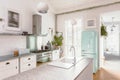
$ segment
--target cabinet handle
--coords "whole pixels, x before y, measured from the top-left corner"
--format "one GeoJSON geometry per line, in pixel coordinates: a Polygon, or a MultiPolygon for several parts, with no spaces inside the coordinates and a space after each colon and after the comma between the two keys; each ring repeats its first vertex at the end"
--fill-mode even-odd
{"type": "Polygon", "coordinates": [[[28,58],[29,61],[31,58],[28,58]]]}
{"type": "Polygon", "coordinates": [[[7,62],[6,65],[9,65],[11,63],[7,62]]]}
{"type": "Polygon", "coordinates": [[[17,70],[17,65],[16,68],[17,70]]]}
{"type": "Polygon", "coordinates": [[[31,66],[31,64],[28,64],[28,66],[31,66]]]}

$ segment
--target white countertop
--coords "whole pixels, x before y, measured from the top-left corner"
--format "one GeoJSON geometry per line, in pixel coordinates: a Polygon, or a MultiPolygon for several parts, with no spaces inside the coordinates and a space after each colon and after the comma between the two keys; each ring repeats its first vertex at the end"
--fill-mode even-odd
{"type": "Polygon", "coordinates": [[[1,56],[0,57],[0,62],[7,61],[5,60],[13,59],[26,56],[31,55],[36,55],[32,53],[25,53],[27,54],[22,54],[18,56],[11,55],[1,56]]]}
{"type": "Polygon", "coordinates": [[[74,66],[68,69],[65,69],[57,67],[51,66],[47,64],[42,65],[32,70],[28,71],[22,73],[17,75],[10,78],[4,79],[7,80],[74,80],[78,77],[77,76],[81,74],[83,70],[87,67],[90,62],[91,64],[92,59],[83,59],[80,61],[74,66]]]}

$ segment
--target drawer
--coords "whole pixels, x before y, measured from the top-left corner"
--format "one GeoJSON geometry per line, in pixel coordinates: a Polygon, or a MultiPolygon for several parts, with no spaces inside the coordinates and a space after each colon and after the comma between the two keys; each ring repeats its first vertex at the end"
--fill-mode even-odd
{"type": "Polygon", "coordinates": [[[5,70],[9,70],[13,68],[14,69],[18,69],[19,71],[19,65],[17,64],[11,66],[7,66],[0,68],[0,72],[4,71],[5,70]]]}
{"type": "Polygon", "coordinates": [[[8,60],[1,62],[0,63],[0,70],[4,68],[9,68],[11,66],[17,66],[18,64],[18,58],[14,59],[8,60]]]}
{"type": "Polygon", "coordinates": [[[34,61],[32,62],[36,61],[36,55],[31,55],[23,57],[20,58],[20,62],[21,64],[30,62],[34,61]]]}
{"type": "Polygon", "coordinates": [[[31,62],[23,64],[20,66],[20,72],[22,72],[32,69],[36,67],[36,62],[31,62]]]}

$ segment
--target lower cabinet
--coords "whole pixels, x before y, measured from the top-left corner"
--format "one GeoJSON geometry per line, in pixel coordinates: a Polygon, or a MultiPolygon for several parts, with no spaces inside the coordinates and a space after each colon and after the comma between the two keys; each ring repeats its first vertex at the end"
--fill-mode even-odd
{"type": "Polygon", "coordinates": [[[14,57],[7,59],[6,58],[4,59],[3,57],[4,61],[1,61],[0,64],[0,80],[2,80],[11,76],[18,74],[18,73],[26,71],[32,69],[36,67],[36,55],[34,54],[29,54],[27,55],[19,56],[15,58],[14,57]]]}
{"type": "Polygon", "coordinates": [[[30,56],[25,56],[20,58],[20,72],[22,72],[32,69],[36,67],[36,55],[28,55],[30,56]]]}
{"type": "Polygon", "coordinates": [[[8,60],[1,62],[0,63],[0,80],[11,76],[15,75],[19,73],[19,62],[18,58],[14,59],[8,60]]]}
{"type": "Polygon", "coordinates": [[[93,80],[93,62],[89,63],[89,64],[83,71],[83,72],[78,75],[78,77],[74,80],[93,80]]]}

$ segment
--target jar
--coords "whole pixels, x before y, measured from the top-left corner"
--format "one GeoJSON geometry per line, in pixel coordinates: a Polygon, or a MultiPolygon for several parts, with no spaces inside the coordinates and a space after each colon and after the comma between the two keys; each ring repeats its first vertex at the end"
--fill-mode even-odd
{"type": "Polygon", "coordinates": [[[18,50],[14,50],[14,54],[15,58],[17,56],[19,56],[19,51],[18,50]]]}

